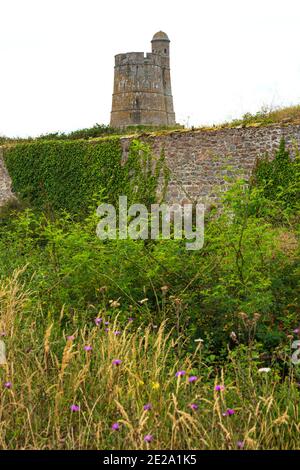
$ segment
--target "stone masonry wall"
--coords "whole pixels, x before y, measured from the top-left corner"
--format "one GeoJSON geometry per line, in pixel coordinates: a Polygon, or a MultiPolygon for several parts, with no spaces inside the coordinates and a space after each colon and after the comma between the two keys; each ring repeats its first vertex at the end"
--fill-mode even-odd
{"type": "Polygon", "coordinates": [[[3,150],[0,146],[0,207],[4,204],[10,200],[15,199],[15,197],[12,192],[11,189],[11,180],[8,173],[4,163],[3,154],[3,150]]]}
{"type": "MultiPolygon", "coordinates": [[[[256,158],[265,154],[273,155],[278,148],[282,137],[286,140],[287,146],[293,151],[295,145],[300,146],[300,124],[291,124],[281,125],[277,124],[263,127],[229,128],[210,130],[180,131],[159,135],[144,136],[142,139],[150,144],[155,155],[159,156],[162,149],[165,154],[167,164],[171,171],[171,176],[166,197],[168,203],[179,203],[200,201],[208,205],[218,197],[217,193],[222,188],[226,189],[228,184],[225,178],[238,174],[247,178],[249,177],[255,164],[256,158]]],[[[13,197],[11,190],[11,181],[3,161],[3,151],[0,146],[0,205],[13,197]]],[[[123,160],[125,160],[132,137],[123,137],[121,141],[123,148],[123,160]]],[[[98,141],[97,145],[102,145],[98,141]]]]}
{"type": "MultiPolygon", "coordinates": [[[[226,189],[228,185],[226,178],[238,174],[243,177],[249,178],[257,158],[267,153],[273,156],[279,146],[282,136],[286,139],[287,147],[293,151],[296,143],[300,148],[300,125],[271,125],[263,127],[229,128],[210,130],[199,130],[183,132],[175,132],[165,135],[146,137],[142,138],[151,145],[155,154],[159,155],[164,149],[167,164],[171,171],[171,177],[166,197],[168,203],[200,202],[209,204],[217,198],[217,192],[222,188],[226,189]]],[[[130,139],[125,137],[122,141],[124,150],[122,158],[126,158],[130,139]]]]}

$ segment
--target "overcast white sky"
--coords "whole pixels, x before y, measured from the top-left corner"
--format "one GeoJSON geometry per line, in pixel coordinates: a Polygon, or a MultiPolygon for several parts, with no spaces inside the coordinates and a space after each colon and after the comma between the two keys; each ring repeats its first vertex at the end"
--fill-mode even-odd
{"type": "Polygon", "coordinates": [[[31,136],[54,131],[68,131],[91,126],[96,123],[109,124],[113,81],[114,55],[123,52],[151,50],[151,38],[156,31],[164,30],[171,38],[171,68],[174,103],[177,121],[184,124],[193,125],[215,123],[237,117],[248,111],[255,112],[263,105],[286,105],[300,103],[300,1],[294,0],[147,0],[0,0],[0,134],[11,136],[31,136]]]}

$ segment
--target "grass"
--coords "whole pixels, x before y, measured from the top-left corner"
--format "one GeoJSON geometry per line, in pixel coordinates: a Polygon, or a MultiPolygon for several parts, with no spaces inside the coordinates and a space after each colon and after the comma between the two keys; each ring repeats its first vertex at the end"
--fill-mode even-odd
{"type": "Polygon", "coordinates": [[[64,328],[64,310],[55,324],[49,316],[47,322],[37,311],[31,311],[30,297],[35,293],[26,291],[20,280],[20,271],[16,271],[12,276],[0,282],[0,317],[2,337],[7,349],[7,363],[0,367],[0,449],[239,449],[299,449],[299,390],[291,368],[284,378],[275,368],[268,373],[258,372],[259,366],[250,348],[235,348],[226,366],[222,369],[208,364],[205,359],[203,342],[194,342],[183,359],[178,353],[181,338],[174,338],[163,323],[157,329],[152,324],[137,328],[132,321],[117,335],[113,333],[119,329],[117,316],[112,325],[105,326],[105,310],[98,313],[103,319],[97,327],[92,320],[78,330],[75,314],[73,323],[64,328]],[[112,431],[112,423],[119,423],[119,431],[112,431]],[[197,382],[189,383],[189,376],[198,376],[197,382]],[[215,391],[216,384],[226,387],[223,391],[215,391]],[[184,370],[186,375],[175,377],[178,370],[184,370]],[[222,415],[232,408],[235,414],[229,416],[222,415]],[[153,436],[151,442],[144,442],[145,435],[153,436]],[[79,411],[71,411],[72,404],[79,406],[79,411]],[[151,410],[144,410],[144,405],[151,403],[151,410]],[[122,361],[120,365],[113,365],[115,358],[122,361]],[[197,411],[191,408],[192,403],[197,405],[197,411]],[[84,346],[91,346],[92,350],[86,351],[84,346]]]}
{"type": "Polygon", "coordinates": [[[248,113],[245,114],[242,119],[238,119],[234,120],[230,123],[226,123],[222,126],[226,127],[247,126],[279,124],[279,123],[286,124],[292,123],[296,124],[300,124],[300,105],[291,106],[282,108],[270,107],[263,107],[261,110],[254,114],[248,113]]]}
{"type": "Polygon", "coordinates": [[[225,128],[240,127],[248,127],[263,126],[282,123],[283,124],[300,124],[300,105],[285,107],[269,107],[265,106],[255,114],[247,113],[240,119],[235,119],[231,121],[211,126],[202,126],[189,128],[179,125],[171,126],[132,126],[122,129],[115,129],[105,125],[101,125],[97,124],[91,128],[79,130],[68,133],[63,133],[59,132],[46,134],[37,137],[19,138],[21,137],[9,138],[4,136],[0,136],[0,145],[5,145],[29,142],[39,140],[49,141],[50,140],[75,140],[79,139],[90,140],[97,140],[106,139],[112,137],[121,137],[132,136],[139,137],[143,135],[162,135],[170,133],[181,133],[200,130],[213,130],[225,128]]]}

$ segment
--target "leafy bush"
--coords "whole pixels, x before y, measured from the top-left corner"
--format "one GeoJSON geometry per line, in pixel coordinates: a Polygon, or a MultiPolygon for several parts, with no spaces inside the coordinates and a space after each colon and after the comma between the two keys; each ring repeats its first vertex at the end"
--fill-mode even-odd
{"type": "Polygon", "coordinates": [[[267,200],[274,201],[278,206],[286,209],[289,208],[294,210],[300,207],[300,161],[298,150],[294,159],[291,158],[290,153],[286,148],[284,139],[282,139],[278,150],[275,155],[274,159],[270,160],[268,156],[258,160],[254,171],[253,180],[253,184],[259,189],[261,189],[261,196],[267,200]]]}
{"type": "Polygon", "coordinates": [[[223,212],[217,219],[213,214],[206,221],[204,248],[197,252],[186,251],[184,240],[98,240],[95,231],[98,219],[94,213],[82,220],[74,221],[67,213],[53,220],[28,210],[10,219],[4,218],[0,230],[0,272],[9,274],[16,268],[28,264],[25,276],[27,286],[38,294],[32,301],[38,303],[44,315],[50,312],[58,314],[64,305],[65,320],[71,321],[75,310],[78,321],[84,322],[88,311],[93,312],[101,308],[109,309],[109,300],[115,300],[119,305],[117,310],[122,319],[130,312],[137,319],[137,323],[152,321],[159,325],[165,318],[178,334],[192,338],[207,337],[214,351],[219,352],[224,349],[231,331],[240,330],[241,341],[247,340],[247,334],[237,315],[241,311],[251,316],[258,311],[262,316],[257,332],[261,329],[271,333],[281,327],[282,334],[278,339],[278,344],[286,336],[300,319],[297,307],[299,296],[299,246],[296,232],[280,227],[273,227],[270,223],[256,216],[231,212],[235,205],[245,206],[250,191],[237,186],[227,193],[223,212]]]}

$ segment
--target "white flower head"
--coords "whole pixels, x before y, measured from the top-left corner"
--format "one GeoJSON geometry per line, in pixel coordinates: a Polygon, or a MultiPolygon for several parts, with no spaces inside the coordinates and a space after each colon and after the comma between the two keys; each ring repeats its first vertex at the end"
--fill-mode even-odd
{"type": "Polygon", "coordinates": [[[6,364],[6,349],[4,341],[0,340],[0,365],[2,365],[6,364]]]}
{"type": "Polygon", "coordinates": [[[267,373],[271,371],[271,368],[265,367],[267,368],[262,368],[258,369],[258,372],[263,373],[267,373]]]}
{"type": "Polygon", "coordinates": [[[233,330],[230,334],[230,338],[235,342],[237,341],[237,336],[235,332],[233,330]]]}

